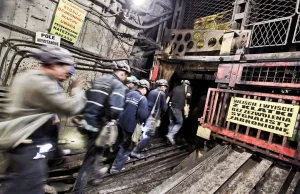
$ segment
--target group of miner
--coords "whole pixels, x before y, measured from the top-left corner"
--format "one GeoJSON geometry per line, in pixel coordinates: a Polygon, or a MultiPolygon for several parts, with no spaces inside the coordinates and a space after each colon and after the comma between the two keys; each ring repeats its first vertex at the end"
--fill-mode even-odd
{"type": "Polygon", "coordinates": [[[170,123],[166,138],[171,144],[175,144],[174,137],[182,126],[184,119],[183,113],[192,93],[189,81],[184,80],[167,95],[165,93],[169,86],[167,80],[162,79],[155,82],[156,88],[150,91],[150,83],[144,79],[138,80],[133,76],[129,77],[131,73],[131,69],[127,61],[116,61],[112,62],[113,73],[104,75],[95,79],[88,90],[83,90],[81,81],[70,80],[72,88],[69,95],[64,94],[62,82],[70,79],[75,73],[74,63],[71,53],[67,50],[60,47],[44,46],[31,55],[40,61],[41,66],[37,69],[24,71],[14,78],[9,94],[11,102],[7,109],[8,119],[0,123],[0,155],[9,161],[7,171],[10,183],[4,194],[18,194],[22,193],[39,194],[44,194],[44,187],[47,177],[47,164],[50,153],[56,150],[57,155],[67,153],[67,151],[58,149],[59,116],[75,116],[74,122],[78,125],[78,130],[88,138],[88,147],[71,194],[83,194],[88,183],[95,184],[101,184],[101,180],[107,173],[114,174],[125,170],[124,165],[130,157],[139,158],[146,157],[141,153],[149,144],[151,139],[155,136],[157,128],[160,124],[160,119],[168,110],[170,123]],[[104,154],[106,150],[116,150],[116,156],[109,169],[102,165],[105,159],[104,154]]]}

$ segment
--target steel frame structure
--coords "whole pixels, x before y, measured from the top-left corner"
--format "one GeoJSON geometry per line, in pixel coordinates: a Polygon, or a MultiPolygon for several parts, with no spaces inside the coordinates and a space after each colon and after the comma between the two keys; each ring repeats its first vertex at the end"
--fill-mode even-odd
{"type": "MultiPolygon", "coordinates": [[[[267,93],[256,92],[254,87],[253,91],[249,91],[235,90],[236,86],[241,85],[268,87],[275,87],[280,89],[284,89],[288,88],[293,89],[299,88],[300,84],[294,81],[283,82],[281,83],[272,81],[275,77],[268,81],[262,81],[258,79],[251,81],[244,81],[241,79],[245,74],[245,70],[250,67],[250,68],[262,71],[262,69],[267,73],[263,75],[268,77],[268,72],[278,69],[282,70],[280,76],[284,77],[288,69],[295,70],[288,73],[296,73],[293,77],[297,76],[298,70],[296,69],[300,68],[300,62],[267,62],[263,63],[223,64],[219,66],[216,82],[226,84],[228,85],[229,89],[211,88],[209,89],[204,110],[203,117],[198,120],[202,122],[202,126],[210,129],[213,136],[264,154],[299,166],[300,164],[300,143],[296,146],[291,146],[290,142],[295,142],[295,138],[298,137],[299,124],[297,119],[293,138],[278,135],[268,132],[238,124],[228,122],[226,119],[231,97],[239,97],[264,101],[270,101],[295,105],[300,105],[300,96],[287,95],[267,93]]],[[[260,75],[250,74],[253,76],[257,77],[260,75]]]]}

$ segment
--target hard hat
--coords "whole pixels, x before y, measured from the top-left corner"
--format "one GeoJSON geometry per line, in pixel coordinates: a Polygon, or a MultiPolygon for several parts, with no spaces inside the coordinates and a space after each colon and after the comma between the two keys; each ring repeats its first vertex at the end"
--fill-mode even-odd
{"type": "Polygon", "coordinates": [[[113,64],[114,65],[113,69],[116,70],[121,70],[126,72],[130,74],[131,73],[131,69],[127,62],[125,61],[127,60],[124,60],[120,61],[114,61],[113,64]]]}
{"type": "Polygon", "coordinates": [[[188,80],[182,80],[181,83],[185,84],[190,85],[190,81],[188,80]]]}
{"type": "Polygon", "coordinates": [[[140,87],[144,88],[148,88],[146,89],[150,90],[150,85],[148,81],[143,79],[141,80],[139,80],[137,85],[140,87]]]}
{"type": "Polygon", "coordinates": [[[159,80],[156,82],[157,87],[158,86],[164,86],[169,87],[168,82],[167,80],[163,79],[159,80]]]}
{"type": "Polygon", "coordinates": [[[137,84],[137,80],[138,81],[136,77],[134,76],[130,76],[132,77],[127,77],[125,83],[126,81],[126,84],[130,83],[137,84]]]}
{"type": "Polygon", "coordinates": [[[63,48],[56,46],[52,46],[48,45],[46,46],[42,46],[38,51],[34,52],[33,51],[33,56],[39,60],[41,61],[42,65],[61,64],[69,65],[73,65],[74,63],[74,59],[73,61],[72,55],[69,51],[63,48]]]}

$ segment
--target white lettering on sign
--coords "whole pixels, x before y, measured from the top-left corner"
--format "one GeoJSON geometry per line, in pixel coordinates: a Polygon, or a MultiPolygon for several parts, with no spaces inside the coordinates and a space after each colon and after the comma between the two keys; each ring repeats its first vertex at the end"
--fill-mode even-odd
{"type": "Polygon", "coordinates": [[[46,45],[49,45],[60,46],[61,37],[59,36],[49,34],[41,32],[36,32],[35,43],[46,45]]]}

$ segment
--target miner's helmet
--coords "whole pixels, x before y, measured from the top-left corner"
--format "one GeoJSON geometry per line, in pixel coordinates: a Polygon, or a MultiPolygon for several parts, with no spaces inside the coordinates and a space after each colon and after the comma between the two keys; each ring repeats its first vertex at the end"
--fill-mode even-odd
{"type": "Polygon", "coordinates": [[[139,80],[137,85],[140,87],[145,88],[148,90],[150,90],[150,85],[148,81],[144,79],[140,80],[139,80]]]}
{"type": "Polygon", "coordinates": [[[137,85],[138,80],[137,79],[135,76],[130,76],[132,77],[127,77],[125,83],[127,84],[132,83],[136,85],[137,85]]]}
{"type": "Polygon", "coordinates": [[[32,53],[32,56],[41,61],[41,64],[47,66],[47,65],[58,64],[74,66],[74,61],[72,57],[72,54],[67,50],[63,48],[57,46],[53,46],[47,45],[48,46],[44,46],[40,47],[40,49],[32,53]]]}
{"type": "Polygon", "coordinates": [[[126,60],[123,60],[119,61],[113,61],[113,66],[114,64],[113,69],[115,70],[119,70],[124,71],[130,75],[131,73],[131,69],[126,60]]]}
{"type": "Polygon", "coordinates": [[[164,79],[161,79],[157,81],[156,84],[158,86],[164,86],[169,87],[168,82],[168,81],[164,79]]]}
{"type": "Polygon", "coordinates": [[[181,83],[183,84],[190,85],[190,81],[188,80],[182,80],[181,83]]]}

